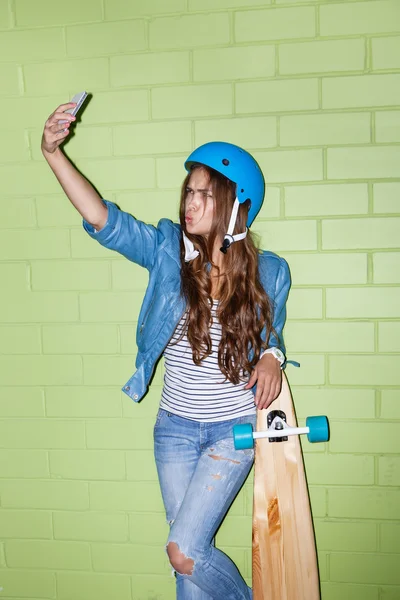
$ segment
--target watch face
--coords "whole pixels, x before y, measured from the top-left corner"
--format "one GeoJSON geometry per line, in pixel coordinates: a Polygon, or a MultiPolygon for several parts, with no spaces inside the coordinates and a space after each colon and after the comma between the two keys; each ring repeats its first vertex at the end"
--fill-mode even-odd
{"type": "Polygon", "coordinates": [[[263,354],[266,353],[270,353],[277,359],[281,366],[285,361],[286,359],[284,354],[279,348],[275,347],[270,347],[264,351],[263,354]]]}
{"type": "Polygon", "coordinates": [[[277,359],[281,362],[283,362],[285,357],[284,356],[283,352],[280,349],[276,348],[275,348],[273,353],[277,359]]]}

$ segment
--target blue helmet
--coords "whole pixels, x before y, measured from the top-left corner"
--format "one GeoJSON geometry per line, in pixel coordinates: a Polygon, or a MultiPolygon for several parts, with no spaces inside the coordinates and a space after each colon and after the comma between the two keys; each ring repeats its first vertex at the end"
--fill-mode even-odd
{"type": "Polygon", "coordinates": [[[247,226],[251,225],[259,211],[263,202],[265,190],[264,178],[261,170],[258,164],[255,160],[248,152],[233,144],[225,142],[209,142],[199,147],[193,151],[185,162],[185,168],[189,173],[193,165],[197,164],[201,164],[211,168],[220,173],[236,184],[236,194],[240,204],[250,199],[250,205],[247,222],[247,226]]]}

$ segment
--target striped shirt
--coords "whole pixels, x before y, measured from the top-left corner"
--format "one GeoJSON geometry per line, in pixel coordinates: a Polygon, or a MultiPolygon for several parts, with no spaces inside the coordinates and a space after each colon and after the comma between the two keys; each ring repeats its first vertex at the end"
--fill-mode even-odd
{"type": "Polygon", "coordinates": [[[218,365],[218,349],[221,338],[221,326],[216,316],[217,304],[215,300],[211,309],[212,323],[210,327],[210,335],[212,343],[212,353],[197,366],[193,361],[192,349],[185,334],[179,342],[186,319],[186,313],[181,319],[171,339],[164,352],[165,366],[164,384],[161,401],[160,408],[185,418],[203,422],[217,422],[255,413],[254,395],[251,390],[244,390],[247,380],[236,385],[225,379],[218,365]]]}

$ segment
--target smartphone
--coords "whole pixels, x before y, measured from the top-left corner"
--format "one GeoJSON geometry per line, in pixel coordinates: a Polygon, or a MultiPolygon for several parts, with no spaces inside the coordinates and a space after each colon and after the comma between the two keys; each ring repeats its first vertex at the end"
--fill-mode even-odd
{"type": "MultiPolygon", "coordinates": [[[[85,100],[88,95],[86,91],[78,93],[71,99],[70,103],[76,103],[76,106],[66,110],[65,113],[68,113],[74,116],[77,114],[85,100]]],[[[58,122],[59,124],[63,124],[69,122],[66,120],[59,120],[58,122]]]]}

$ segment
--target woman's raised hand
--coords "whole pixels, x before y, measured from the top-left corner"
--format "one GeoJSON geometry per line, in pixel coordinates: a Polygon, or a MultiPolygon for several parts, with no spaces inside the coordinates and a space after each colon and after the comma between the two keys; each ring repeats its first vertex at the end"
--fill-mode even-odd
{"type": "Polygon", "coordinates": [[[72,108],[77,105],[74,103],[61,104],[51,115],[50,115],[45,124],[43,133],[41,146],[42,150],[51,154],[56,150],[69,134],[69,128],[72,122],[76,121],[76,117],[64,112],[66,110],[72,108]],[[63,123],[59,123],[59,121],[67,121],[63,123]]]}

